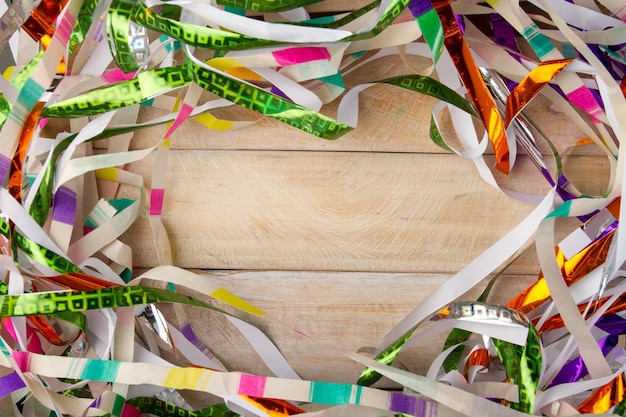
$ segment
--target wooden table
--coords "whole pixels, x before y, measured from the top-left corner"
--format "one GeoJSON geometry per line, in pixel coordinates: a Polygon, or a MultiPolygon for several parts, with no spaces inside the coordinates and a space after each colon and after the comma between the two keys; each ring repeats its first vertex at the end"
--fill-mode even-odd
{"type": "MultiPolygon", "coordinates": [[[[427,295],[529,215],[534,206],[511,199],[482,181],[472,162],[446,152],[432,143],[427,134],[434,99],[381,84],[361,93],[359,127],[336,141],[325,141],[238,107],[216,113],[226,119],[259,121],[252,126],[241,130],[211,131],[194,121],[187,121],[172,137],[163,220],[170,237],[174,265],[199,272],[199,279],[212,279],[273,315],[288,321],[325,343],[352,350],[377,346],[384,334],[427,295]]],[[[276,324],[256,320],[303,378],[328,381],[355,382],[361,369],[357,365],[276,324]]],[[[201,338],[230,369],[262,374],[270,373],[242,337],[218,315],[190,307],[187,312],[201,338]]],[[[608,162],[588,145],[566,157],[566,174],[583,192],[601,195],[608,182],[608,162]]],[[[585,136],[563,115],[551,108],[549,102],[541,97],[531,104],[528,113],[562,152],[585,136]]],[[[505,302],[534,280],[540,272],[532,244],[498,280],[491,301],[505,302]]],[[[122,238],[134,248],[134,266],[140,271],[160,265],[148,221],[142,218],[122,238]]],[[[504,187],[544,195],[549,187],[525,155],[521,155],[510,177],[495,173],[504,187]]],[[[346,78],[347,89],[360,83],[410,73],[400,58],[395,56],[369,64],[346,78]]],[[[400,362],[410,370],[423,374],[443,345],[440,338],[401,353],[400,362]]],[[[139,149],[155,143],[163,132],[160,127],[137,133],[131,145],[139,149]]],[[[153,161],[146,160],[128,167],[149,180],[153,161]]],[[[326,105],[321,113],[335,117],[337,104],[326,105]]],[[[558,225],[564,233],[577,226],[575,221],[558,225]]],[[[153,118],[160,111],[148,108],[142,118],[153,118]]],[[[467,294],[468,299],[476,299],[484,284],[467,294]]],[[[426,65],[416,58],[415,65],[426,65]]]]}

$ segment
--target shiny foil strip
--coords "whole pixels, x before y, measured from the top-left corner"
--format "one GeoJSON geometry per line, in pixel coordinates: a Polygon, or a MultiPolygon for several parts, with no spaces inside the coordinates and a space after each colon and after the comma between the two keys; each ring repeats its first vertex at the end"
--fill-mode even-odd
{"type": "Polygon", "coordinates": [[[485,84],[458,25],[449,1],[445,0],[437,0],[432,2],[441,20],[445,35],[444,44],[449,52],[472,101],[477,110],[492,143],[496,157],[496,168],[505,173],[509,173],[509,153],[505,130],[502,119],[496,105],[485,84]]]}

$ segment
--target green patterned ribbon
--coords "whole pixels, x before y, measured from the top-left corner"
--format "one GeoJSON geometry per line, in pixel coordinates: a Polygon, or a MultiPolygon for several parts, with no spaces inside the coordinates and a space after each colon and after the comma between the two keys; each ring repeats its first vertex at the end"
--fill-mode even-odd
{"type": "Polygon", "coordinates": [[[10,81],[18,90],[22,89],[27,81],[38,66],[40,62],[43,57],[45,50],[41,50],[15,77],[10,81]]]}
{"type": "MultiPolygon", "coordinates": [[[[134,79],[107,86],[44,108],[41,117],[81,117],[94,115],[142,102],[150,98],[194,81],[208,91],[242,106],[289,124],[311,134],[327,139],[335,139],[352,129],[346,125],[254,86],[196,64],[188,59],[185,65],[142,72],[134,79]]],[[[142,3],[128,0],[115,0],[111,8],[109,29],[113,30],[113,42],[128,43],[126,24],[132,20],[146,27],[157,30],[188,44],[216,49],[222,48],[231,50],[238,45],[247,48],[251,45],[242,46],[241,42],[255,42],[259,40],[227,32],[185,24],[155,14],[142,3]]],[[[475,110],[466,100],[440,83],[427,77],[401,77],[381,81],[436,97],[449,102],[475,115],[475,110]]],[[[379,28],[389,24],[407,5],[409,1],[399,0],[391,3],[378,24],[379,28]]],[[[129,54],[127,59],[121,59],[126,66],[132,61],[129,54]]],[[[126,50],[122,46],[117,55],[123,57],[126,50]]],[[[361,12],[369,9],[369,4],[361,12]]]]}
{"type": "Polygon", "coordinates": [[[323,0],[218,0],[217,4],[225,6],[233,7],[258,12],[280,12],[321,2],[323,0]]]}
{"type": "MultiPolygon", "coordinates": [[[[255,38],[232,32],[180,22],[176,19],[156,14],[143,3],[130,0],[115,0],[111,5],[107,22],[108,31],[113,54],[121,69],[127,71],[136,71],[137,66],[128,43],[128,26],[130,21],[180,41],[188,45],[205,49],[230,51],[284,45],[288,43],[255,38]]],[[[370,31],[355,34],[340,40],[346,42],[371,38],[379,34],[393,22],[409,4],[410,0],[393,0],[384,12],[379,21],[370,31]]],[[[339,20],[340,24],[312,24],[316,26],[334,28],[353,20],[378,6],[380,2],[376,1],[339,20]]],[[[305,25],[312,26],[311,22],[277,22],[276,25],[305,25]]]]}
{"type": "Polygon", "coordinates": [[[90,291],[74,291],[35,293],[16,295],[0,295],[0,317],[7,317],[55,314],[69,312],[81,312],[108,308],[129,307],[162,302],[171,302],[200,307],[220,312],[226,313],[206,303],[178,293],[151,287],[135,286],[116,286],[90,291]]]}
{"type": "MultiPolygon", "coordinates": [[[[74,312],[67,311],[63,312],[58,312],[50,315],[57,318],[73,324],[77,327],[84,332],[87,332],[87,319],[85,315],[79,312],[74,312]]],[[[0,296],[8,295],[8,285],[0,280],[0,296]]]]}
{"type": "Polygon", "coordinates": [[[344,39],[341,41],[351,41],[367,39],[374,37],[379,34],[391,24],[407,7],[411,0],[392,0],[378,22],[371,31],[362,33],[355,34],[344,39]]]}
{"type": "Polygon", "coordinates": [[[156,96],[188,84],[190,80],[188,72],[184,66],[174,66],[176,67],[158,68],[138,74],[136,78],[106,86],[75,97],[48,106],[43,109],[41,116],[51,118],[74,118],[97,115],[110,111],[140,103],[156,96]]]}
{"type": "Polygon", "coordinates": [[[40,245],[28,238],[18,233],[14,232],[12,236],[15,242],[17,247],[21,249],[27,256],[36,262],[60,273],[64,273],[81,272],[80,268],[75,265],[69,260],[51,250],[40,245]]]}
{"type": "Polygon", "coordinates": [[[77,49],[79,45],[83,43],[84,38],[92,23],[93,19],[93,14],[97,5],[99,0],[86,0],[81,7],[79,12],[69,40],[68,53],[70,56],[77,49]]]}
{"type": "Polygon", "coordinates": [[[540,339],[537,332],[532,324],[529,324],[529,330],[527,340],[524,346],[517,345],[496,339],[492,339],[497,350],[501,361],[503,364],[507,375],[511,382],[517,384],[519,388],[519,403],[511,403],[511,408],[530,414],[534,413],[533,412],[542,364],[542,359],[540,339]]]}
{"type": "MultiPolygon", "coordinates": [[[[386,365],[391,365],[396,359],[403,346],[409,339],[414,332],[421,324],[420,322],[388,347],[375,356],[375,360],[380,363],[386,365]]],[[[383,377],[383,376],[370,367],[366,367],[362,372],[356,383],[357,385],[366,386],[371,386],[383,377]]]]}
{"type": "Polygon", "coordinates": [[[139,69],[139,65],[136,61],[134,54],[128,40],[130,30],[131,18],[136,2],[124,0],[114,0],[110,6],[106,21],[107,33],[109,40],[109,47],[117,65],[123,72],[132,72],[139,69]]]}
{"type": "Polygon", "coordinates": [[[270,93],[251,84],[245,83],[222,73],[195,64],[189,60],[187,62],[188,74],[202,88],[220,97],[231,101],[241,106],[281,121],[306,132],[325,139],[335,139],[353,129],[328,117],[270,93]]]}
{"type": "MultiPolygon", "coordinates": [[[[439,99],[455,106],[468,113],[473,117],[478,118],[478,113],[471,103],[458,93],[438,81],[428,77],[419,75],[412,75],[408,76],[402,76],[380,81],[379,82],[393,85],[439,99]]],[[[433,116],[431,118],[429,133],[431,140],[437,145],[449,152],[455,152],[446,143],[441,133],[433,116]]]]}
{"type": "Polygon", "coordinates": [[[462,96],[450,88],[436,80],[429,77],[418,75],[410,75],[408,76],[401,76],[379,81],[379,83],[383,83],[393,85],[412,91],[427,95],[444,101],[453,105],[475,117],[479,116],[472,104],[462,96]]]}
{"type": "Polygon", "coordinates": [[[126,401],[126,403],[138,409],[143,414],[151,414],[160,417],[234,417],[239,415],[234,413],[223,403],[193,411],[186,410],[174,404],[151,397],[136,397],[126,401]]]}
{"type": "Polygon", "coordinates": [[[4,94],[0,93],[0,129],[1,129],[9,115],[11,108],[10,103],[4,94]]]}
{"type": "Polygon", "coordinates": [[[39,187],[36,191],[31,191],[36,193],[29,209],[29,215],[42,227],[48,216],[49,211],[52,205],[53,197],[53,179],[56,168],[56,161],[63,151],[65,151],[78,134],[76,133],[64,139],[53,149],[51,162],[47,165],[43,174],[42,175],[42,180],[39,187]]]}
{"type": "Polygon", "coordinates": [[[273,118],[325,139],[335,139],[350,130],[349,126],[339,123],[328,117],[279,97],[262,89],[187,61],[186,66],[155,69],[138,74],[137,78],[107,86],[49,106],[42,111],[42,117],[70,118],[96,115],[142,102],[156,95],[187,84],[192,80],[208,91],[242,106],[273,118]]]}
{"type": "Polygon", "coordinates": [[[449,152],[455,152],[451,147],[447,145],[441,133],[434,117],[435,116],[431,116],[431,119],[429,129],[429,137],[436,145],[449,152]]]}
{"type": "Polygon", "coordinates": [[[80,269],[70,261],[51,250],[44,247],[17,232],[11,233],[10,223],[0,216],[0,234],[6,238],[14,241],[17,247],[21,249],[26,255],[35,261],[43,265],[60,273],[65,274],[75,272],[80,272],[80,269]]]}
{"type": "MultiPolygon", "coordinates": [[[[173,67],[156,69],[140,73],[134,79],[113,84],[46,107],[42,112],[42,117],[78,117],[91,116],[143,102],[157,95],[188,84],[193,81],[208,91],[242,106],[289,124],[304,131],[326,139],[335,139],[352,129],[349,126],[272,94],[264,90],[203,66],[198,65],[187,59],[185,65],[173,67]]],[[[477,113],[471,104],[461,96],[441,83],[428,77],[420,76],[405,76],[379,81],[438,98],[460,108],[476,117],[477,113]]],[[[127,13],[143,8],[151,16],[157,17],[140,3],[129,4],[129,0],[118,0],[119,6],[124,6],[127,13]]],[[[441,146],[446,147],[440,134],[433,123],[430,136],[441,146]]],[[[181,32],[181,40],[189,42],[190,37],[181,32]]],[[[45,215],[36,215],[37,222],[45,221],[45,215]]],[[[42,210],[41,204],[34,204],[32,211],[42,210]]],[[[170,23],[162,23],[161,28],[171,28],[170,23]]],[[[45,206],[48,201],[37,200],[45,206]]],[[[400,3],[396,1],[396,6],[401,7],[400,3]]],[[[62,145],[55,152],[62,150],[62,145]]]]}
{"type": "MultiPolygon", "coordinates": [[[[281,45],[281,42],[259,39],[227,31],[185,23],[154,13],[141,2],[137,2],[130,0],[117,0],[115,4],[125,5],[125,7],[132,7],[130,18],[136,23],[149,29],[159,32],[188,45],[204,49],[231,51],[281,45]]],[[[110,13],[116,14],[118,11],[112,8],[110,13]]]]}
{"type": "MultiPolygon", "coordinates": [[[[238,80],[222,73],[196,64],[188,60],[186,65],[152,70],[140,74],[134,79],[114,84],[46,107],[42,112],[42,117],[81,117],[94,115],[142,102],[158,94],[187,84],[193,81],[208,91],[249,109],[284,122],[302,130],[326,139],[335,139],[348,132],[351,128],[328,117],[291,102],[255,86],[238,80]]],[[[457,93],[434,79],[424,76],[412,75],[392,78],[378,82],[392,85],[438,98],[454,105],[475,116],[476,112],[470,103],[457,93]]]]}

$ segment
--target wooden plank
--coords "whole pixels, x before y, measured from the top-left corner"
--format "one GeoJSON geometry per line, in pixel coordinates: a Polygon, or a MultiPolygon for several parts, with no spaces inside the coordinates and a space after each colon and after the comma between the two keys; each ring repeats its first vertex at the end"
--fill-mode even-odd
{"type": "MultiPolygon", "coordinates": [[[[327,347],[332,346],[354,352],[364,347],[377,347],[384,335],[429,294],[448,279],[449,275],[440,274],[307,272],[291,271],[206,272],[194,271],[200,273],[199,279],[209,280],[225,287],[278,319],[311,336],[312,340],[296,334],[289,328],[280,324],[240,313],[236,314],[251,321],[267,334],[302,378],[316,380],[351,383],[356,381],[362,367],[327,347]]],[[[258,374],[269,375],[269,371],[239,332],[222,317],[215,313],[197,308],[184,308],[199,337],[228,368],[258,374]]],[[[423,375],[441,350],[446,334],[441,334],[401,353],[398,362],[412,371],[423,375]]],[[[535,280],[537,276],[522,276],[504,275],[496,283],[489,301],[504,303],[535,280]]],[[[229,307],[192,290],[182,290],[187,294],[206,300],[212,304],[230,311],[229,307]]],[[[476,299],[486,282],[465,295],[462,299],[469,300],[476,299]]],[[[389,381],[381,381],[382,388],[395,386],[389,381]]],[[[161,307],[168,316],[173,316],[165,305],[161,307]]]]}
{"type": "MultiPolygon", "coordinates": [[[[369,153],[243,151],[172,151],[163,220],[171,239],[175,265],[187,268],[382,271],[408,271],[454,273],[467,264],[522,220],[533,209],[532,205],[512,200],[489,186],[478,176],[472,163],[453,155],[369,153]]],[[[159,265],[148,221],[138,221],[123,238],[135,249],[135,266],[146,267],[159,265]]],[[[541,194],[547,191],[546,183],[526,159],[522,157],[517,167],[516,189],[541,194]]],[[[521,258],[512,274],[536,273],[535,257],[530,254],[521,258]]],[[[145,161],[129,167],[149,180],[152,163],[145,161]]]]}

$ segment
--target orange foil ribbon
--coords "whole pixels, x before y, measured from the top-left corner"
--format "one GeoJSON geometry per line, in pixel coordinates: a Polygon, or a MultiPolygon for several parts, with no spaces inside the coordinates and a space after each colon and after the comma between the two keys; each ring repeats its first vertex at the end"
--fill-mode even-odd
{"type": "Polygon", "coordinates": [[[444,31],[444,43],[470,96],[472,102],[477,109],[494,150],[496,158],[496,168],[502,172],[508,174],[510,169],[509,160],[509,150],[503,121],[495,102],[488,90],[467,44],[464,39],[451,6],[449,0],[433,0],[432,3],[442,23],[444,31]]]}
{"type": "Polygon", "coordinates": [[[8,185],[8,189],[11,195],[20,203],[22,198],[23,176],[22,166],[24,161],[41,112],[45,102],[37,102],[31,112],[27,117],[21,132],[17,149],[13,157],[8,185]]]}
{"type": "MultiPolygon", "coordinates": [[[[47,48],[50,43],[55,30],[55,24],[56,20],[65,6],[68,0],[43,0],[31,14],[22,27],[35,41],[40,41],[43,47],[47,48]]],[[[57,74],[64,74],[67,68],[64,56],[57,67],[57,74]]]]}
{"type": "Polygon", "coordinates": [[[67,340],[61,339],[50,323],[42,316],[30,316],[27,318],[36,331],[43,335],[48,342],[54,345],[59,346],[64,346],[72,342],[80,335],[80,331],[73,339],[67,340]]]}
{"type": "MultiPolygon", "coordinates": [[[[566,259],[560,248],[555,248],[557,261],[559,265],[566,284],[570,286],[604,262],[607,255],[610,243],[614,235],[614,230],[604,236],[594,241],[570,259],[566,259]]],[[[549,290],[544,278],[541,274],[538,280],[507,303],[507,307],[527,314],[547,301],[550,297],[549,290]]],[[[620,198],[617,198],[606,207],[614,217],[619,218],[619,212],[620,198]]]]}
{"type": "MultiPolygon", "coordinates": [[[[563,327],[564,323],[560,314],[557,314],[546,321],[538,333],[541,333],[557,329],[563,327]]],[[[602,316],[606,316],[618,313],[626,308],[626,294],[619,297],[607,310],[602,316]]],[[[606,297],[594,302],[590,309],[586,319],[598,308],[602,307],[604,303],[610,299],[606,297]]],[[[587,308],[587,304],[577,306],[581,315],[587,308]]],[[[538,320],[534,320],[535,323],[538,320]]]]}
{"type": "Polygon", "coordinates": [[[278,417],[294,415],[304,413],[304,410],[297,407],[286,401],[278,399],[261,398],[245,396],[240,396],[244,399],[252,403],[257,407],[261,408],[265,413],[272,417],[278,417]]]}
{"type": "MultiPolygon", "coordinates": [[[[36,277],[41,280],[49,282],[73,291],[91,291],[117,285],[96,277],[81,273],[71,273],[62,275],[46,277],[42,276],[36,277]]],[[[27,318],[34,327],[39,332],[45,337],[47,341],[55,345],[63,346],[74,341],[80,335],[80,331],[74,338],[74,340],[64,340],[59,337],[57,333],[44,316],[29,316],[27,318]]]]}
{"type": "MultiPolygon", "coordinates": [[[[49,282],[73,291],[91,291],[117,285],[96,277],[81,273],[72,273],[63,275],[47,277],[39,276],[38,279],[49,282]]],[[[73,342],[80,334],[80,332],[70,340],[65,340],[60,337],[54,328],[44,316],[36,315],[26,317],[34,329],[44,336],[49,343],[59,346],[63,346],[73,342]]]]}
{"type": "MultiPolygon", "coordinates": [[[[593,242],[570,259],[566,260],[559,247],[557,250],[557,260],[566,283],[569,286],[576,282],[584,276],[603,263],[606,258],[611,240],[612,240],[614,233],[613,231],[593,242]]],[[[539,280],[523,291],[510,301],[507,305],[508,308],[514,309],[527,314],[547,301],[550,297],[549,290],[544,277],[540,276],[539,280]]]]}
{"type": "MultiPolygon", "coordinates": [[[[13,157],[8,182],[8,189],[11,195],[20,203],[22,199],[23,183],[23,164],[39,119],[40,114],[44,106],[44,102],[37,102],[25,121],[20,136],[17,149],[13,157]]],[[[38,331],[51,343],[55,345],[64,345],[67,341],[63,341],[52,327],[43,316],[29,316],[27,319],[33,326],[38,331]]],[[[10,222],[11,232],[14,228],[13,222],[10,222]]],[[[11,245],[13,250],[18,250],[15,246],[11,245]]]]}
{"type": "Polygon", "coordinates": [[[92,291],[109,287],[116,286],[118,285],[108,281],[82,273],[72,273],[68,274],[53,276],[39,276],[39,280],[47,281],[73,291],[92,291]]]}
{"type": "Polygon", "coordinates": [[[506,108],[505,126],[508,126],[515,116],[540,92],[542,88],[559,74],[573,59],[562,59],[558,60],[548,61],[543,62],[537,66],[512,90],[507,99],[506,108]]]}
{"type": "Polygon", "coordinates": [[[596,391],[576,408],[582,414],[605,414],[610,408],[619,403],[624,399],[624,374],[622,373],[610,382],[596,390],[596,391]]]}
{"type": "Polygon", "coordinates": [[[481,366],[485,368],[488,368],[490,364],[491,358],[489,351],[486,349],[477,349],[473,351],[469,355],[464,371],[465,377],[468,378],[468,373],[470,369],[474,366],[481,366]]]}
{"type": "Polygon", "coordinates": [[[59,15],[66,4],[68,0],[43,0],[31,14],[27,21],[21,27],[36,41],[40,41],[45,36],[52,37],[55,31],[54,24],[59,15]]]}
{"type": "MultiPolygon", "coordinates": [[[[31,315],[26,318],[36,331],[43,335],[46,340],[50,343],[57,346],[65,346],[69,344],[74,342],[80,335],[83,331],[78,331],[72,338],[66,340],[61,338],[58,333],[50,323],[46,317],[42,315],[31,315]]],[[[33,283],[33,290],[37,293],[37,286],[33,283]]]]}

